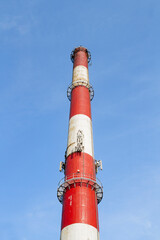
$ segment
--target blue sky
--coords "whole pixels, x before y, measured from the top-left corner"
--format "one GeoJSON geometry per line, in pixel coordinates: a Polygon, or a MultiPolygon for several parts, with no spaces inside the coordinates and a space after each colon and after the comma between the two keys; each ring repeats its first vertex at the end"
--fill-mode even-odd
{"type": "Polygon", "coordinates": [[[89,69],[90,79],[95,91],[95,96],[92,102],[92,109],[95,158],[103,160],[103,171],[98,173],[98,177],[104,185],[104,198],[99,206],[100,232],[101,240],[160,240],[160,230],[160,112],[159,108],[160,98],[160,62],[159,58],[160,46],[160,33],[159,29],[160,17],[160,2],[156,0],[126,0],[98,1],[92,0],[79,1],[71,0],[67,1],[41,0],[6,0],[0,2],[0,129],[0,240],[44,240],[59,239],[60,234],[61,206],[56,197],[57,182],[64,176],[59,171],[59,162],[64,160],[64,154],[67,142],[69,110],[69,102],[66,96],[66,90],[71,81],[72,73],[72,64],[69,58],[70,52],[75,46],[84,45],[92,52],[92,65],[89,69]]]}

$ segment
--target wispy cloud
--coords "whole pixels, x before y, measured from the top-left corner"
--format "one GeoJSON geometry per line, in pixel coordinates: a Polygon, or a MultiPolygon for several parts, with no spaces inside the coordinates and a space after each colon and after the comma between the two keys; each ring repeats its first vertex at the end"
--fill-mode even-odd
{"type": "Polygon", "coordinates": [[[10,214],[9,218],[4,217],[3,222],[5,222],[6,228],[1,229],[0,234],[0,238],[6,240],[14,239],[21,240],[42,239],[46,238],[45,239],[49,240],[53,239],[53,237],[58,240],[60,229],[60,212],[58,202],[53,200],[48,198],[48,199],[42,201],[38,201],[38,200],[33,204],[29,206],[29,203],[27,207],[28,208],[14,215],[10,214]],[[13,233],[14,235],[13,239],[11,236],[11,231],[13,237],[13,233]]]}
{"type": "Polygon", "coordinates": [[[22,16],[6,16],[2,19],[0,19],[0,30],[3,31],[15,30],[16,31],[20,34],[23,35],[30,31],[30,23],[25,21],[24,20],[22,16]]]}
{"type": "Polygon", "coordinates": [[[121,180],[121,184],[116,183],[110,191],[108,191],[108,205],[106,205],[106,209],[100,210],[100,221],[101,230],[103,235],[110,239],[137,240],[146,240],[150,239],[159,240],[159,236],[160,232],[159,227],[159,198],[160,194],[159,192],[160,182],[158,181],[159,177],[159,173],[160,167],[158,163],[157,166],[150,166],[141,168],[141,170],[135,172],[125,179],[121,180]],[[128,182],[130,183],[128,186],[128,182]],[[117,196],[119,197],[117,200],[117,196]]]}

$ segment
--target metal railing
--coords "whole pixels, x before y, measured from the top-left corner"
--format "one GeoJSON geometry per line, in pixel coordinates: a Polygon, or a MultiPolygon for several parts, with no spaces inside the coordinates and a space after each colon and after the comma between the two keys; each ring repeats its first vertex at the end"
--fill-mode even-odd
{"type": "Polygon", "coordinates": [[[92,190],[95,190],[97,197],[97,202],[100,203],[103,197],[103,186],[99,179],[94,177],[92,176],[94,175],[86,175],[78,173],[73,173],[75,174],[68,175],[63,178],[62,178],[58,184],[57,195],[58,199],[62,204],[63,200],[63,196],[67,188],[70,189],[70,188],[72,184],[75,188],[78,182],[79,182],[81,187],[82,185],[87,187],[90,186],[92,190]]]}
{"type": "Polygon", "coordinates": [[[71,101],[71,94],[73,89],[78,86],[84,86],[89,89],[90,96],[90,100],[91,102],[94,96],[94,90],[91,84],[90,85],[87,81],[81,80],[79,80],[75,82],[72,82],[69,86],[67,90],[67,96],[70,101],[71,101]]]}

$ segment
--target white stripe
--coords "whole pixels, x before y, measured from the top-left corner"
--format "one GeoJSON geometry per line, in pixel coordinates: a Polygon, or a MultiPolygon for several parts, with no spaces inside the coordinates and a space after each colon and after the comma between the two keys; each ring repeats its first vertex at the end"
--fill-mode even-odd
{"type": "Polygon", "coordinates": [[[99,234],[98,230],[94,227],[90,225],[81,223],[76,223],[74,224],[68,225],[67,227],[63,228],[61,232],[61,236],[60,240],[99,240],[99,234]]]}
{"type": "Polygon", "coordinates": [[[79,65],[80,66],[76,66],[73,70],[73,75],[72,80],[73,84],[76,82],[83,81],[87,83],[89,83],[89,79],[88,70],[85,66],[79,65]]]}
{"type": "Polygon", "coordinates": [[[79,130],[82,132],[83,136],[83,144],[84,148],[82,152],[87,153],[93,157],[94,157],[93,142],[92,126],[92,122],[90,118],[87,116],[83,114],[78,114],[76,115],[75,115],[70,119],[69,124],[68,142],[67,147],[67,156],[76,151],[77,143],[77,134],[79,130]]]}

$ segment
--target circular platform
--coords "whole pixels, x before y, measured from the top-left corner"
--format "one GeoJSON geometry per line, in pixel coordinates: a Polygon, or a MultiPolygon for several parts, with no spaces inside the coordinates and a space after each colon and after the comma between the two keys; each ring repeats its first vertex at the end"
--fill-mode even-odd
{"type": "Polygon", "coordinates": [[[73,83],[70,84],[67,90],[67,96],[70,101],[71,101],[71,95],[72,91],[75,87],[82,86],[87,87],[89,91],[90,95],[90,100],[91,102],[94,96],[94,90],[91,84],[89,84],[85,81],[80,80],[78,81],[77,81],[73,83]]]}
{"type": "Polygon", "coordinates": [[[73,64],[74,62],[75,53],[78,53],[76,52],[81,51],[86,52],[88,60],[88,64],[91,60],[91,55],[90,51],[86,48],[82,46],[78,46],[80,47],[77,47],[72,51],[70,55],[70,58],[73,64]]]}
{"type": "Polygon", "coordinates": [[[75,187],[76,187],[77,183],[81,185],[79,186],[85,185],[86,187],[90,187],[92,190],[96,192],[97,198],[97,203],[99,204],[101,201],[103,197],[103,187],[99,179],[90,178],[86,176],[82,176],[74,175],[72,176],[66,177],[62,179],[61,180],[58,185],[57,192],[57,197],[60,202],[63,203],[63,196],[67,188],[70,189],[71,185],[75,187]]]}

